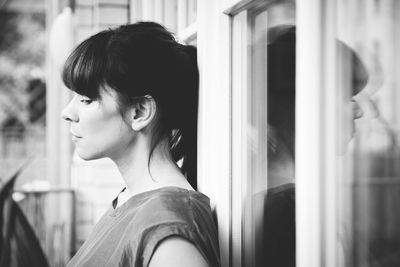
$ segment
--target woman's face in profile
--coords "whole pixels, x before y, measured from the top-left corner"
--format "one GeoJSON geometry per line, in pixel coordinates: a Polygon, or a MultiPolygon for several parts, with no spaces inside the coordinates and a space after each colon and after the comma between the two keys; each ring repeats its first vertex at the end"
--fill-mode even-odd
{"type": "MultiPolygon", "coordinates": [[[[338,116],[339,138],[339,145],[338,150],[340,156],[346,153],[348,145],[355,135],[356,131],[356,125],[355,121],[363,116],[363,111],[360,106],[355,96],[350,96],[351,92],[347,92],[348,98],[346,99],[341,99],[341,103],[337,109],[338,111],[338,116]]],[[[344,88],[339,88],[342,90],[344,88]]]]}
{"type": "Polygon", "coordinates": [[[70,122],[70,131],[72,135],[72,139],[75,144],[77,153],[83,160],[91,160],[106,157],[116,158],[120,156],[121,152],[125,150],[127,146],[132,140],[132,130],[128,124],[124,121],[118,109],[116,93],[111,88],[106,91],[102,89],[100,93],[101,98],[98,100],[92,100],[85,96],[74,93],[74,97],[62,112],[62,117],[70,122]]]}

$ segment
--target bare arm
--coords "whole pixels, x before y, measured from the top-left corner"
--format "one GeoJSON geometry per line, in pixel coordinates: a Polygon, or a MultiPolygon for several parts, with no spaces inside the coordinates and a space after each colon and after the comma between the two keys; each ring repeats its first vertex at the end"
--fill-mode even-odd
{"type": "Polygon", "coordinates": [[[170,237],[160,243],[156,249],[149,263],[148,267],[185,267],[189,266],[194,267],[209,267],[206,261],[197,248],[191,243],[183,238],[173,236],[175,237],[170,237]]]}

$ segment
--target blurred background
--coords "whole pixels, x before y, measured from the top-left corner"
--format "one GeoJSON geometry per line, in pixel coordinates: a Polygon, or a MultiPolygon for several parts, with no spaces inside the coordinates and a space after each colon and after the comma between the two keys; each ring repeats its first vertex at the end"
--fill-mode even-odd
{"type": "Polygon", "coordinates": [[[17,201],[35,232],[40,244],[46,255],[50,266],[64,266],[86,239],[92,228],[124,184],[114,164],[107,159],[90,162],[85,162],[77,157],[74,153],[69,132],[69,125],[61,120],[60,115],[62,109],[69,101],[72,94],[61,82],[60,71],[66,58],[76,44],[96,32],[125,23],[144,19],[158,21],[177,34],[179,29],[179,39],[185,43],[196,44],[196,33],[194,25],[196,18],[197,0],[180,1],[78,0],[5,0],[0,2],[0,155],[0,184],[4,185],[22,165],[22,170],[15,181],[13,199],[17,201]]]}
{"type": "Polygon", "coordinates": [[[18,169],[22,169],[16,180],[12,196],[26,216],[51,266],[64,266],[84,242],[93,226],[125,184],[113,163],[107,159],[85,162],[74,153],[68,125],[59,118],[61,111],[71,98],[71,93],[61,82],[60,73],[63,63],[75,45],[96,32],[125,23],[151,19],[161,23],[174,33],[180,42],[197,46],[200,75],[200,95],[198,145],[198,189],[210,197],[217,214],[221,252],[222,266],[269,266],[260,255],[272,255],[279,244],[286,249],[283,256],[290,260],[286,266],[336,266],[400,266],[400,214],[395,207],[400,200],[400,151],[399,147],[400,99],[399,86],[400,2],[396,0],[338,0],[332,1],[253,0],[0,0],[0,186],[4,186],[18,169]],[[293,102],[284,102],[285,108],[293,110],[296,120],[296,129],[291,129],[295,144],[274,144],[277,133],[273,123],[288,119],[279,113],[270,118],[268,105],[281,100],[280,96],[269,93],[268,46],[271,41],[270,30],[276,26],[296,27],[297,48],[296,53],[296,84],[292,76],[293,102]],[[354,62],[344,58],[334,48],[338,39],[346,45],[364,66],[367,76],[362,86],[357,85],[360,74],[355,71],[354,62]],[[293,152],[284,172],[270,173],[275,163],[269,153],[282,147],[293,152]],[[267,223],[283,217],[290,233],[286,238],[268,235],[267,223]],[[267,198],[281,192],[282,187],[289,195],[273,203],[267,198]],[[272,240],[273,248],[266,246],[266,240],[272,240]]]}
{"type": "Polygon", "coordinates": [[[46,106],[46,72],[45,68],[46,56],[46,11],[45,1],[13,1],[9,3],[2,1],[0,22],[1,32],[0,54],[1,74],[1,107],[0,111],[1,131],[1,162],[0,173],[1,177],[8,175],[10,170],[19,164],[31,153],[35,152],[37,156],[30,166],[30,177],[22,176],[18,183],[22,184],[32,180],[47,181],[43,175],[46,171],[45,156],[46,106]]]}

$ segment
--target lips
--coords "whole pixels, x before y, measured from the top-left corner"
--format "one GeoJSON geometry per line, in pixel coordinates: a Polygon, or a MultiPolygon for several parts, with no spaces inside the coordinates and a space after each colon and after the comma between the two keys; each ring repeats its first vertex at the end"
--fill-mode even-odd
{"type": "Polygon", "coordinates": [[[74,138],[78,139],[83,137],[77,135],[71,131],[71,133],[73,137],[74,138]]]}
{"type": "Polygon", "coordinates": [[[81,138],[80,138],[73,136],[72,137],[72,141],[75,142],[79,141],[81,138]]]}

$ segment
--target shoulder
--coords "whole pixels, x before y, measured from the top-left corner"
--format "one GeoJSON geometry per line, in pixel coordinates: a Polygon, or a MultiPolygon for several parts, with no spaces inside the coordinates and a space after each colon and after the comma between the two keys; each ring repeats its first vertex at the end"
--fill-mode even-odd
{"type": "Polygon", "coordinates": [[[267,196],[267,205],[273,205],[277,204],[282,205],[289,206],[294,208],[295,196],[295,187],[294,183],[288,183],[277,187],[268,189],[267,196]]]}
{"type": "Polygon", "coordinates": [[[166,266],[164,267],[172,266],[177,267],[184,266],[201,267],[205,267],[209,266],[204,258],[197,248],[190,242],[180,237],[173,236],[166,239],[159,244],[149,262],[149,267],[153,267],[166,266]],[[176,253],[177,250],[181,253],[176,253]]]}
{"type": "Polygon", "coordinates": [[[155,194],[144,204],[140,213],[136,216],[137,220],[142,220],[144,227],[140,235],[139,246],[144,266],[209,266],[203,264],[204,260],[203,255],[211,263],[218,262],[218,244],[216,227],[212,217],[208,198],[200,193],[193,191],[177,188],[166,188],[155,194]],[[170,255],[175,255],[177,251],[187,251],[187,253],[179,253],[179,262],[184,265],[178,265],[174,262],[175,258],[170,255]],[[194,258],[196,263],[201,265],[192,265],[194,258]],[[152,265],[147,264],[152,260],[152,265]],[[191,263],[186,265],[185,261],[191,263]],[[159,261],[163,264],[157,265],[159,261]]]}
{"type": "Polygon", "coordinates": [[[141,215],[145,215],[145,217],[151,220],[153,219],[159,222],[163,220],[172,220],[193,223],[193,216],[202,210],[206,211],[211,210],[208,197],[198,192],[176,187],[162,188],[150,198],[142,206],[140,210],[141,215]]]}

